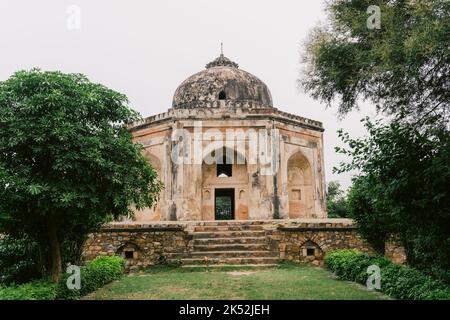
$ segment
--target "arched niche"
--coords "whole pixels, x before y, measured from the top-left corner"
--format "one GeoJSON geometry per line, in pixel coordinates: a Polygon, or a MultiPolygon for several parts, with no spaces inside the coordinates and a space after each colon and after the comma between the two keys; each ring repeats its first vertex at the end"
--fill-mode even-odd
{"type": "Polygon", "coordinates": [[[309,262],[311,262],[315,264],[321,264],[324,256],[324,253],[321,247],[315,242],[311,240],[306,240],[300,247],[299,257],[300,261],[309,262]]]}
{"type": "Polygon", "coordinates": [[[137,264],[139,260],[142,253],[141,249],[136,243],[132,242],[126,242],[126,243],[119,247],[116,253],[120,256],[125,259],[127,267],[132,266],[137,264]]]}
{"type": "Polygon", "coordinates": [[[289,218],[295,219],[296,218],[305,218],[310,216],[314,212],[313,181],[313,175],[311,165],[305,156],[300,151],[295,153],[289,158],[287,167],[288,169],[288,186],[289,208],[289,218]]]}
{"type": "Polygon", "coordinates": [[[157,156],[147,151],[145,153],[144,151],[144,156],[146,159],[155,170],[157,173],[160,179],[161,179],[161,174],[162,170],[161,161],[157,156]]]}

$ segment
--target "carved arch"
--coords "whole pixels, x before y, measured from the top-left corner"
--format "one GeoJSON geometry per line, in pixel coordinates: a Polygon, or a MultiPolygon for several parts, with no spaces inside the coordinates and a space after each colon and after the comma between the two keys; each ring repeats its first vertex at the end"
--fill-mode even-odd
{"type": "Polygon", "coordinates": [[[289,218],[303,218],[310,217],[314,212],[314,185],[313,181],[314,177],[313,173],[313,169],[310,163],[306,157],[301,151],[297,151],[290,156],[287,163],[288,187],[289,209],[289,218]]]}

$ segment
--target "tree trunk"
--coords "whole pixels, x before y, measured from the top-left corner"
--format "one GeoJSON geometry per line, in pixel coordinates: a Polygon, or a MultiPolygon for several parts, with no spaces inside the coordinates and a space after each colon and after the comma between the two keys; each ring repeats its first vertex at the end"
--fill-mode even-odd
{"type": "Polygon", "coordinates": [[[48,241],[45,241],[45,246],[42,239],[39,239],[38,241],[39,255],[39,269],[42,276],[43,277],[47,275],[48,275],[48,270],[49,262],[48,255],[46,255],[47,251],[46,253],[47,245],[48,241]]]}
{"type": "Polygon", "coordinates": [[[58,240],[56,225],[53,219],[51,217],[48,222],[48,233],[50,245],[51,267],[51,275],[53,283],[58,283],[60,279],[62,269],[61,254],[59,239],[58,240]]]}

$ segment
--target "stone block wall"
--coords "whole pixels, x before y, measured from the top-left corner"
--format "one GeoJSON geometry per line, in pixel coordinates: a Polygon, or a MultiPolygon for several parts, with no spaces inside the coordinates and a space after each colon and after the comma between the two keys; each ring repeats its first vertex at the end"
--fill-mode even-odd
{"type": "Polygon", "coordinates": [[[399,264],[405,264],[406,262],[406,252],[404,246],[402,246],[400,242],[397,238],[393,237],[391,237],[387,243],[385,245],[385,254],[386,258],[387,258],[393,262],[399,264]]]}
{"type": "MultiPolygon", "coordinates": [[[[84,252],[85,260],[89,261],[100,255],[119,255],[125,258],[127,262],[127,270],[132,271],[146,268],[153,265],[166,263],[166,259],[170,256],[188,254],[193,251],[193,236],[196,228],[201,231],[203,226],[215,222],[199,222],[171,223],[140,224],[131,223],[113,224],[104,227],[100,232],[90,235],[85,245],[84,252]]],[[[340,249],[356,249],[363,252],[374,253],[373,249],[362,239],[352,221],[347,219],[305,219],[301,220],[286,220],[246,221],[244,225],[255,224],[262,225],[265,232],[267,248],[278,255],[280,259],[298,262],[309,262],[316,265],[322,265],[325,254],[330,251],[340,249]]],[[[386,244],[386,257],[397,263],[405,263],[404,249],[395,241],[391,241],[386,244]]],[[[229,223],[236,227],[236,220],[229,223]]],[[[220,222],[222,227],[227,222],[220,222]]]]}
{"type": "Polygon", "coordinates": [[[339,249],[356,249],[363,252],[374,253],[373,249],[370,246],[358,233],[356,227],[351,224],[348,219],[335,222],[329,222],[334,219],[327,219],[327,222],[292,222],[279,225],[274,228],[269,228],[266,231],[267,242],[270,248],[279,252],[280,259],[299,262],[309,262],[318,265],[322,265],[324,256],[327,252],[339,249]]]}
{"type": "Polygon", "coordinates": [[[183,225],[165,224],[146,225],[136,224],[115,224],[104,227],[100,232],[90,235],[85,245],[83,255],[86,261],[89,261],[100,255],[119,255],[126,259],[127,266],[127,270],[134,271],[158,264],[165,263],[166,255],[173,252],[180,253],[188,252],[190,249],[191,237],[183,225]]]}

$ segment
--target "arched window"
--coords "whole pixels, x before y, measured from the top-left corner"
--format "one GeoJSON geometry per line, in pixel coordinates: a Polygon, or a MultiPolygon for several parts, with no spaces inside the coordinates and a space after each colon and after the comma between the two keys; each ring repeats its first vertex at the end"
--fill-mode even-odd
{"type": "Polygon", "coordinates": [[[134,264],[139,257],[141,249],[138,245],[132,242],[126,242],[125,244],[120,247],[117,251],[117,253],[125,259],[126,259],[128,265],[131,264],[129,263],[134,264]]]}
{"type": "Polygon", "coordinates": [[[219,100],[226,100],[226,93],[222,90],[219,94],[219,100]]]}
{"type": "Polygon", "coordinates": [[[232,165],[233,161],[226,156],[226,151],[225,147],[222,151],[222,158],[216,159],[217,164],[216,171],[216,176],[221,178],[230,177],[232,176],[232,165]]]}
{"type": "Polygon", "coordinates": [[[315,242],[310,240],[306,240],[300,247],[300,253],[299,251],[301,261],[315,261],[313,260],[319,261],[323,259],[324,253],[322,248],[315,242]]]}
{"type": "Polygon", "coordinates": [[[228,177],[232,177],[232,164],[226,162],[226,157],[223,162],[224,163],[218,163],[216,173],[217,173],[217,177],[223,178],[228,177]]]}

